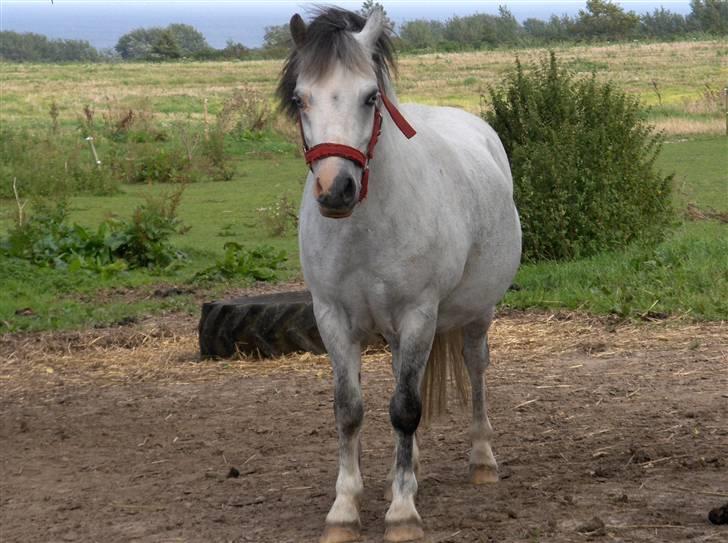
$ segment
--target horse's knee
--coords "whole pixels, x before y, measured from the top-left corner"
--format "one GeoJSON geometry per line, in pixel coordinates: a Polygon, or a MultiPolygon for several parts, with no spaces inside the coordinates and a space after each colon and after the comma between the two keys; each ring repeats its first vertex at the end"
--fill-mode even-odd
{"type": "Polygon", "coordinates": [[[334,405],[337,424],[338,428],[344,435],[349,436],[355,433],[360,427],[362,423],[364,415],[364,409],[363,402],[359,394],[353,394],[349,391],[340,393],[337,391],[334,405]]]}
{"type": "Polygon", "coordinates": [[[406,435],[414,434],[419,424],[421,416],[422,406],[419,391],[413,386],[403,387],[398,386],[390,402],[390,419],[394,428],[406,435]]]}

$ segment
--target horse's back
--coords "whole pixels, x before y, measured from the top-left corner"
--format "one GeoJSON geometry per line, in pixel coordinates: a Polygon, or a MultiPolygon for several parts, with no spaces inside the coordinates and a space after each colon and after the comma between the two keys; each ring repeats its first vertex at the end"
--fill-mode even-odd
{"type": "Polygon", "coordinates": [[[459,280],[441,301],[438,328],[448,329],[468,320],[467,314],[478,315],[499,301],[509,286],[520,260],[521,237],[520,224],[513,197],[513,184],[507,155],[496,132],[483,120],[463,110],[447,107],[436,107],[408,104],[404,108],[414,125],[424,127],[419,133],[429,141],[423,143],[444,159],[451,174],[451,191],[460,197],[450,202],[455,208],[446,211],[457,222],[463,222],[458,236],[467,235],[470,243],[459,280]]]}
{"type": "Polygon", "coordinates": [[[507,156],[499,137],[493,128],[482,119],[464,110],[452,107],[430,106],[415,104],[405,104],[401,106],[408,116],[420,121],[420,126],[425,126],[432,131],[433,135],[441,140],[440,144],[452,149],[454,153],[466,155],[468,159],[483,163],[488,163],[492,162],[502,176],[502,180],[512,192],[512,184],[510,168],[507,156]]]}

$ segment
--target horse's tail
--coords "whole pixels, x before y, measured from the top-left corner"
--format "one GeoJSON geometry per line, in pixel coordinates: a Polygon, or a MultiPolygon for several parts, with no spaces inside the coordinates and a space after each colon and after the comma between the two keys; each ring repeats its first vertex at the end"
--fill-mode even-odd
{"type": "Polygon", "coordinates": [[[467,406],[469,395],[469,380],[467,375],[463,357],[463,344],[462,329],[459,328],[448,332],[436,334],[426,367],[421,390],[423,422],[427,423],[445,411],[447,404],[447,384],[450,380],[454,383],[461,406],[467,406]]]}

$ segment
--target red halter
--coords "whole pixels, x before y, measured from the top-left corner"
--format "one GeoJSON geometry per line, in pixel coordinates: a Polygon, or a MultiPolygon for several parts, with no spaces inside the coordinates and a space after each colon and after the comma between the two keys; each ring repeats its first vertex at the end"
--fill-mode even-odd
{"type": "MultiPolygon", "coordinates": [[[[358,202],[366,198],[368,190],[369,168],[369,161],[374,157],[374,149],[381,133],[382,116],[377,105],[374,112],[374,119],[372,131],[366,154],[353,147],[335,143],[322,143],[309,148],[305,139],[301,117],[299,113],[299,123],[305,159],[311,169],[314,162],[332,156],[342,157],[355,163],[362,169],[361,188],[358,202]]],[[[407,139],[412,138],[416,133],[413,127],[409,124],[396,107],[380,88],[380,95],[383,103],[393,121],[407,139]]]]}

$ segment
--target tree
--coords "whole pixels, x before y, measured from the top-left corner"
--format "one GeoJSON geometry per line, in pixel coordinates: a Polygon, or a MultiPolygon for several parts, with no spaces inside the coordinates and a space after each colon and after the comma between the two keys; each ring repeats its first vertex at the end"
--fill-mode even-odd
{"type": "Polygon", "coordinates": [[[402,24],[400,28],[399,35],[405,48],[414,49],[420,49],[435,48],[444,37],[444,25],[440,21],[419,19],[420,20],[408,21],[402,24]]]}
{"type": "Polygon", "coordinates": [[[691,13],[687,18],[695,29],[705,32],[724,36],[728,34],[728,3],[724,0],[691,0],[691,13]]]}
{"type": "Polygon", "coordinates": [[[444,34],[448,40],[468,46],[468,47],[479,48],[483,45],[495,46],[497,43],[497,17],[485,14],[475,14],[470,16],[462,17],[455,16],[446,22],[444,34]]]}
{"type": "Polygon", "coordinates": [[[141,60],[149,58],[152,52],[154,46],[160,39],[164,29],[157,27],[150,28],[139,28],[131,31],[120,37],[114,49],[121,55],[124,60],[141,60]]]}
{"type": "Polygon", "coordinates": [[[180,58],[181,55],[179,46],[178,46],[174,36],[170,30],[164,30],[157,41],[152,47],[150,57],[155,60],[172,60],[180,58]]]}
{"type": "Polygon", "coordinates": [[[506,6],[498,6],[499,16],[495,19],[496,31],[496,42],[499,44],[505,44],[512,45],[517,43],[520,37],[522,30],[521,26],[506,6]]]}
{"type": "Polygon", "coordinates": [[[284,56],[290,48],[292,40],[288,23],[283,25],[267,26],[265,29],[263,47],[264,52],[270,56],[284,56]]]}
{"type": "Polygon", "coordinates": [[[183,24],[171,24],[164,28],[159,27],[139,28],[131,31],[123,35],[118,41],[115,48],[124,60],[142,60],[150,58],[168,58],[191,57],[207,51],[210,47],[203,35],[192,26],[183,24]]]}
{"type": "Polygon", "coordinates": [[[238,42],[239,43],[234,42],[232,39],[228,39],[225,47],[221,52],[223,57],[227,59],[240,59],[247,58],[250,54],[250,49],[238,42]]]}
{"type": "Polygon", "coordinates": [[[211,49],[203,34],[193,27],[185,24],[169,24],[166,28],[172,35],[182,57],[190,57],[202,52],[211,49]]]}
{"type": "Polygon", "coordinates": [[[675,37],[684,34],[687,30],[687,22],[683,15],[671,12],[661,7],[655,10],[651,13],[645,13],[640,18],[640,26],[641,34],[649,37],[662,38],[662,39],[675,37]]]}
{"type": "Polygon", "coordinates": [[[368,18],[371,13],[375,9],[381,9],[384,16],[384,20],[386,25],[390,30],[394,30],[395,26],[395,22],[390,19],[387,15],[386,11],[381,3],[374,0],[365,0],[362,4],[362,6],[358,13],[365,18],[368,18]]]}
{"type": "Polygon", "coordinates": [[[586,10],[580,10],[576,25],[577,32],[584,38],[592,38],[617,40],[626,38],[634,34],[638,28],[639,18],[634,12],[626,12],[619,6],[608,0],[587,0],[586,10]]]}
{"type": "Polygon", "coordinates": [[[0,36],[0,59],[13,62],[64,62],[75,61],[94,62],[100,59],[99,52],[85,40],[71,40],[59,39],[49,40],[46,36],[33,33],[19,33],[11,31],[1,31],[0,36]]]}
{"type": "Polygon", "coordinates": [[[530,18],[524,21],[523,26],[524,32],[539,41],[563,41],[573,39],[573,35],[574,21],[567,15],[560,17],[553,14],[547,22],[538,19],[530,18]]]}

